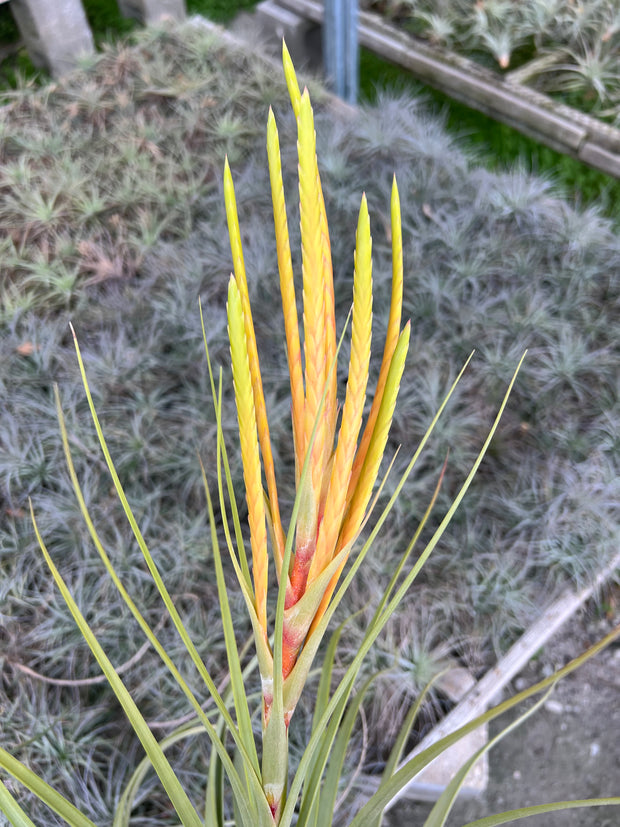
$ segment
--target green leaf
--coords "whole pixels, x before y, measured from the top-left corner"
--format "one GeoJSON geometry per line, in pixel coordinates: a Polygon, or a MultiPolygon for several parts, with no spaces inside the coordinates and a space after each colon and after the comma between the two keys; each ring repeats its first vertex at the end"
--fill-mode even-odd
{"type": "MultiPolygon", "coordinates": [[[[439,408],[389,500],[375,524],[368,538],[357,555],[339,588],[332,599],[323,617],[310,638],[306,641],[296,664],[288,679],[293,684],[296,671],[308,673],[324,634],[331,619],[367,554],[370,550],[380,530],[387,519],[406,481],[416,465],[421,453],[469,363],[473,354],[468,358],[442,402],[439,408]]],[[[404,561],[408,557],[419,534],[419,528],[404,555],[404,561]]],[[[384,607],[384,600],[379,606],[384,607]]],[[[389,585],[388,596],[392,585],[389,585]]],[[[399,564],[399,571],[403,567],[399,564]]]]}
{"type": "Polygon", "coordinates": [[[447,464],[447,457],[428,506],[416,530],[391,578],[387,588],[377,607],[375,614],[375,618],[379,617],[393,592],[405,566],[413,551],[431,514],[437,499],[447,464]]]}
{"type": "Polygon", "coordinates": [[[392,799],[412,778],[446,749],[479,726],[496,718],[513,707],[544,690],[576,669],[620,636],[620,626],[619,626],[583,653],[557,672],[484,713],[440,740],[412,758],[396,772],[390,781],[381,787],[357,813],[349,827],[367,827],[375,822],[392,799]]]}
{"type": "Polygon", "coordinates": [[[38,529],[31,503],[31,515],[36,536],[50,571],[73,617],[88,645],[100,666],[147,754],[184,827],[204,827],[190,800],[143,717],[85,619],[51,558],[38,529]]]}
{"type": "Polygon", "coordinates": [[[7,816],[9,820],[9,824],[13,827],[36,827],[15,799],[0,778],[0,812],[7,816]]]}
{"type": "Polygon", "coordinates": [[[519,362],[509,384],[497,414],[485,440],[465,480],[461,486],[445,516],[399,588],[388,603],[378,623],[382,627],[399,605],[444,533],[468,490],[476,474],[496,431],[504,411],[513,386],[526,354],[525,352],[519,362]]]}
{"type": "MultiPolygon", "coordinates": [[[[217,434],[217,474],[220,509],[225,538],[230,557],[252,625],[260,672],[262,681],[271,680],[273,669],[273,657],[268,643],[265,639],[261,625],[255,608],[253,591],[249,569],[246,577],[243,561],[247,570],[247,557],[244,551],[237,556],[235,552],[226,511],[224,492],[224,476],[227,484],[231,505],[238,550],[243,550],[243,542],[239,518],[234,497],[232,477],[226,457],[221,421],[221,410],[219,405],[215,403],[217,434]]],[[[220,385],[219,398],[221,398],[221,373],[219,384],[220,385]]]]}
{"type": "Polygon", "coordinates": [[[75,331],[71,327],[82,380],[93,421],[99,441],[116,493],[153,580],[177,630],[196,668],[224,716],[228,719],[229,726],[234,735],[236,730],[235,725],[221,701],[221,697],[196,648],[187,632],[140,530],[119,478],[113,461],[95,408],[75,331]]]}
{"type": "MultiPolygon", "coordinates": [[[[152,769],[152,762],[147,755],[137,766],[124,789],[114,816],[113,827],[129,827],[135,798],[145,777],[152,769]]],[[[204,735],[204,726],[190,723],[171,733],[159,742],[159,746],[164,752],[171,746],[184,739],[198,735],[204,735]]]]}
{"type": "MultiPolygon", "coordinates": [[[[303,793],[300,805],[298,823],[299,827],[328,827],[331,823],[333,812],[333,805],[327,819],[321,811],[326,792],[323,776],[348,700],[348,694],[344,694],[335,710],[327,727],[321,730],[320,746],[315,752],[312,761],[308,764],[303,781],[303,793]]],[[[331,790],[333,784],[332,780],[327,796],[331,790]]],[[[339,778],[339,773],[336,782],[336,789],[339,778]]]]}
{"type": "MultiPolygon", "coordinates": [[[[224,769],[222,761],[215,749],[210,755],[208,778],[205,799],[205,824],[215,827],[224,827],[224,769]]],[[[242,677],[244,681],[257,668],[257,660],[254,656],[243,670],[242,677]]],[[[243,759],[237,749],[234,756],[234,766],[239,777],[246,771],[242,765],[243,759]]],[[[226,729],[225,722],[220,714],[217,726],[218,736],[223,740],[226,729]]],[[[237,806],[233,787],[233,800],[235,802],[236,824],[243,825],[243,817],[241,808],[237,806]]],[[[252,799],[249,806],[256,805],[256,809],[250,815],[252,827],[259,821],[256,802],[252,799]]],[[[260,704],[260,691],[248,697],[248,701],[253,699],[260,704]]],[[[241,659],[252,640],[249,640],[239,653],[241,659]]],[[[230,688],[224,696],[225,703],[229,702],[230,688]]],[[[259,799],[263,797],[261,792],[259,799]]]]}
{"type": "Polygon", "coordinates": [[[285,792],[288,769],[288,728],[284,716],[282,704],[282,696],[274,692],[272,707],[267,724],[263,731],[262,781],[265,794],[274,816],[274,822],[278,823],[285,792]]]}
{"type": "MultiPolygon", "coordinates": [[[[205,823],[214,827],[223,827],[224,821],[224,776],[222,762],[216,751],[212,750],[209,763],[209,768],[205,799],[205,823]]],[[[223,719],[221,719],[218,729],[218,733],[223,739],[225,728],[223,719]]]]}
{"type": "Polygon", "coordinates": [[[342,632],[346,625],[357,615],[350,615],[341,623],[336,628],[332,633],[324,655],[319,684],[315,700],[312,729],[314,730],[318,723],[328,703],[331,689],[333,666],[337,652],[338,645],[342,632]]]}
{"type": "Polygon", "coordinates": [[[530,708],[508,725],[493,738],[471,756],[455,774],[438,799],[425,822],[424,827],[443,827],[461,788],[469,772],[481,757],[538,710],[547,700],[554,688],[553,684],[546,693],[530,708]]]}
{"type": "MultiPolygon", "coordinates": [[[[375,674],[368,678],[347,706],[344,718],[340,724],[341,714],[336,710],[326,734],[325,740],[330,747],[329,758],[319,802],[318,823],[321,827],[330,824],[334,811],[345,758],[352,734],[354,725],[361,705],[373,681],[377,679],[379,675],[375,674]],[[331,748],[332,732],[337,734],[333,748],[331,748]]],[[[344,693],[343,700],[348,696],[344,693]]]]}
{"type": "MultiPolygon", "coordinates": [[[[75,494],[82,514],[96,549],[118,591],[146,636],[195,710],[221,759],[224,763],[232,785],[242,789],[240,780],[236,776],[233,764],[228,756],[222,740],[209,720],[192,691],[146,621],[123,585],[104,548],[89,514],[75,470],[68,442],[68,436],[57,387],[55,389],[56,405],[65,455],[75,494]]],[[[226,705],[217,693],[214,700],[221,714],[222,709],[227,712],[226,705]]],[[[232,722],[228,714],[223,718],[230,729],[232,722]]],[[[239,737],[233,724],[231,731],[234,737],[239,737]]]]}
{"type": "MultiPolygon", "coordinates": [[[[228,496],[231,506],[236,542],[240,557],[239,564],[243,582],[246,590],[252,591],[252,582],[238,511],[236,504],[233,482],[228,461],[225,444],[221,427],[217,427],[218,440],[221,445],[221,454],[224,465],[228,496]]],[[[199,299],[199,306],[202,332],[211,390],[213,405],[217,425],[218,409],[216,388],[208,346],[202,307],[202,303],[199,299]]],[[[223,509],[222,518],[227,529],[228,523],[223,497],[220,497],[220,504],[223,509]]],[[[219,385],[221,388],[222,375],[220,369],[219,380],[219,385]]],[[[230,548],[232,543],[228,543],[230,548]]]]}
{"type": "Polygon", "coordinates": [[[504,812],[498,815],[490,816],[470,822],[462,827],[492,827],[517,821],[536,815],[572,809],[607,806],[620,806],[620,797],[612,797],[584,800],[564,801],[526,807],[504,812]]]}
{"type": "MultiPolygon", "coordinates": [[[[377,520],[368,538],[354,560],[321,620],[311,637],[306,641],[296,664],[288,679],[293,677],[295,670],[309,670],[321,640],[333,615],[371,547],[377,535],[392,509],[408,477],[411,473],[440,416],[447,404],[471,358],[471,355],[446,395],[421,442],[404,472],[393,494],[377,520]]],[[[345,693],[348,693],[367,653],[405,594],[401,588],[386,610],[368,628],[364,639],[357,653],[331,699],[321,718],[321,722],[310,739],[291,785],[288,798],[282,817],[283,823],[288,825],[293,816],[293,808],[309,766],[314,759],[314,753],[319,748],[322,728],[327,726],[331,715],[345,693]]],[[[496,428],[516,376],[516,371],[493,427],[496,428]]],[[[408,589],[413,581],[413,576],[406,585],[408,589]]],[[[468,478],[466,486],[472,481],[468,478]]],[[[488,446],[486,442],[482,452],[488,446]]],[[[447,524],[444,520],[444,530],[447,524]]]]}
{"type": "MultiPolygon", "coordinates": [[[[75,347],[82,379],[90,410],[100,444],[115,490],[142,554],[160,595],[170,615],[175,627],[195,666],[224,719],[237,747],[244,753],[248,768],[253,768],[249,773],[254,797],[261,788],[260,781],[254,772],[252,759],[246,752],[238,730],[214,683],[184,625],[159,572],[140,530],[117,473],[101,427],[91,394],[77,338],[72,326],[75,347]]],[[[236,771],[221,742],[217,738],[213,726],[205,719],[205,727],[209,733],[213,744],[218,751],[227,768],[227,774],[240,801],[244,797],[236,771]]],[[[197,714],[203,714],[198,704],[197,714]]],[[[251,795],[247,803],[251,800],[255,801],[251,795]]]]}
{"type": "MultiPolygon", "coordinates": [[[[298,821],[299,827],[319,827],[318,816],[318,800],[315,794],[321,781],[322,774],[328,754],[329,746],[326,740],[323,744],[322,750],[317,752],[314,762],[308,767],[308,780],[304,785],[300,806],[298,821]]],[[[350,615],[333,631],[324,655],[319,683],[314,704],[312,731],[314,731],[329,701],[332,680],[333,666],[336,656],[338,643],[345,625],[356,615],[350,615]]],[[[343,713],[336,710],[334,717],[338,716],[338,721],[343,713]]],[[[346,700],[343,699],[342,710],[346,700]]]]}
{"type": "Polygon", "coordinates": [[[408,712],[396,738],[391,750],[382,775],[382,780],[390,779],[400,761],[414,724],[420,710],[430,690],[434,684],[445,672],[445,670],[436,675],[424,688],[419,694],[414,703],[408,712]]]}
{"type": "MultiPolygon", "coordinates": [[[[267,793],[268,785],[273,784],[271,772],[283,773],[280,764],[267,762],[267,779],[265,775],[265,756],[266,752],[263,735],[263,767],[259,768],[253,731],[224,577],[221,555],[215,527],[215,515],[204,468],[201,462],[202,475],[208,507],[212,542],[221,607],[234,702],[239,724],[239,735],[243,749],[235,752],[235,767],[244,766],[248,793],[245,798],[233,789],[235,809],[239,814],[237,818],[250,825],[273,823],[267,793]],[[250,816],[247,812],[248,808],[253,812],[250,816]],[[248,756],[252,758],[248,767],[248,756]]],[[[273,672],[273,659],[268,643],[264,638],[255,608],[247,559],[244,548],[240,523],[234,495],[232,477],[226,455],[221,416],[222,380],[220,371],[217,393],[209,354],[201,306],[201,320],[216,419],[217,441],[217,467],[218,493],[224,533],[230,556],[252,624],[261,680],[270,680],[273,672]],[[238,560],[234,548],[225,506],[224,481],[226,481],[233,518],[237,547],[241,552],[238,560]]],[[[207,803],[211,810],[217,806],[215,797],[210,799],[208,790],[207,803]]],[[[285,729],[283,739],[286,746],[287,733],[285,729]]],[[[213,770],[216,779],[216,764],[213,770]]],[[[287,746],[284,755],[288,754],[287,746]]]]}
{"type": "Polygon", "coordinates": [[[201,461],[201,469],[207,504],[211,537],[211,543],[214,557],[218,595],[225,639],[225,643],[235,709],[240,738],[245,748],[245,752],[251,759],[255,774],[259,773],[258,757],[244,683],[237,644],[225,581],[221,556],[215,523],[215,515],[204,468],[201,461]]]}

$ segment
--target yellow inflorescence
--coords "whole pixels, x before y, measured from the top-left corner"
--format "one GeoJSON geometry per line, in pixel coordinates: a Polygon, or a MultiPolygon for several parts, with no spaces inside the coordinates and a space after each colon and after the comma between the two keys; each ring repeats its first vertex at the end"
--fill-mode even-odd
{"type": "Polygon", "coordinates": [[[235,279],[231,277],[229,283],[227,309],[228,327],[235,394],[239,422],[240,442],[250,526],[256,613],[263,630],[267,630],[266,609],[268,565],[267,539],[259,447],[253,393],[241,296],[235,279]]]}
{"type": "MultiPolygon", "coordinates": [[[[301,648],[314,632],[329,603],[351,547],[364,522],[388,436],[409,341],[409,326],[400,332],[403,280],[399,195],[394,181],[391,204],[393,265],[391,306],[381,368],[371,410],[360,440],[369,371],[372,321],[372,244],[366,196],[362,196],[356,240],[350,353],[346,391],[337,439],[337,344],[331,252],[327,219],[317,160],[313,113],[307,89],[301,94],[286,47],[284,55],[285,74],[298,129],[298,147],[303,309],[303,360],[281,166],[278,134],[273,113],[269,111],[267,145],[279,274],[290,379],[293,434],[300,507],[295,528],[295,543],[287,578],[282,647],[282,671],[285,679],[291,673],[301,648]],[[308,474],[300,473],[310,451],[308,474]]],[[[251,536],[255,601],[260,623],[266,633],[267,562],[266,521],[272,525],[276,570],[281,580],[284,555],[284,537],[279,514],[272,453],[246,279],[232,179],[226,163],[225,194],[234,270],[229,289],[228,317],[232,359],[251,536]],[[260,456],[267,489],[268,509],[264,507],[260,456]]]]}

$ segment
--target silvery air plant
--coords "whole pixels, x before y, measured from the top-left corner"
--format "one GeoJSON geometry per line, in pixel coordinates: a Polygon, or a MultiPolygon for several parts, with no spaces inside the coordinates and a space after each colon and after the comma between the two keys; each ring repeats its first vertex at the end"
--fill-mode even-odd
{"type": "MultiPolygon", "coordinates": [[[[441,480],[429,494],[427,511],[375,610],[359,648],[337,675],[334,667],[342,624],[325,639],[332,618],[379,532],[452,393],[452,387],[384,509],[368,523],[383,482],[378,480],[410,339],[410,327],[401,321],[403,274],[399,195],[394,181],[391,198],[392,284],[388,326],[377,384],[364,422],[371,355],[372,271],[370,220],[365,196],[361,199],[355,244],[352,310],[337,336],[329,233],[316,154],[313,113],[307,89],[301,92],[285,46],[284,70],[298,131],[298,163],[302,260],[303,336],[299,324],[276,122],[269,112],[267,146],[290,385],[296,492],[288,525],[283,525],[231,172],[226,162],[224,190],[234,272],[228,283],[227,320],[249,527],[249,548],[238,511],[222,425],[222,379],[212,370],[205,336],[217,428],[217,467],[202,470],[230,680],[226,691],[218,691],[167,590],[123,490],[95,410],[77,339],[74,343],[93,422],[117,494],[164,605],[215,707],[209,713],[169,655],[123,585],[90,517],[72,461],[58,393],[56,399],[63,444],[75,492],[96,551],[124,601],[195,713],[193,721],[158,742],[101,646],[48,553],[31,508],[36,535],[55,582],[146,752],[121,794],[112,825],[131,825],[132,810],[145,775],[155,770],[179,821],[185,827],[274,827],[325,827],[336,823],[336,802],[347,750],[370,680],[358,681],[363,660],[412,585],[466,493],[496,429],[516,373],[475,462],[439,526],[411,565],[409,559],[433,506],[441,480]],[[210,760],[204,771],[204,797],[193,802],[165,756],[171,744],[200,735],[210,738],[210,760]],[[224,543],[252,624],[255,655],[248,663],[237,649],[220,543],[224,543]],[[322,657],[312,725],[303,753],[294,767],[289,765],[289,729],[295,726],[295,710],[315,662],[322,657]],[[350,337],[345,399],[338,400],[337,366],[343,338],[350,337]],[[211,498],[208,478],[217,479],[217,498],[211,498]],[[252,722],[262,720],[258,737],[252,722]]],[[[608,637],[559,672],[490,711],[409,760],[401,760],[419,703],[406,718],[373,795],[351,816],[350,827],[380,827],[386,805],[427,764],[465,734],[518,703],[545,690],[610,641],[608,637]]],[[[0,748],[0,769],[30,790],[68,824],[78,827],[94,824],[78,808],[6,751],[0,748]]],[[[486,746],[463,766],[434,806],[426,825],[444,825],[463,780],[486,746]]],[[[490,826],[570,806],[618,804],[620,799],[601,799],[589,802],[566,802],[530,807],[471,823],[490,826]]],[[[33,825],[22,804],[0,778],[0,810],[12,825],[33,825]]]]}

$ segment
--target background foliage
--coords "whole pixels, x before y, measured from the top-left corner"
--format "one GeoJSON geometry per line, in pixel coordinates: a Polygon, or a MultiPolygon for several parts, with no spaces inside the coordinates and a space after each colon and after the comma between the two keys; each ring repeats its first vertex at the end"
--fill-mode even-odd
{"type": "MultiPolygon", "coordinates": [[[[277,110],[289,202],[294,204],[295,138],[280,72],[242,52],[232,52],[195,27],[164,33],[138,33],[135,46],[116,45],[66,81],[21,94],[0,115],[1,266],[0,579],[2,743],[80,801],[97,823],[109,824],[111,807],[138,750],[104,684],[63,685],[68,679],[97,679],[93,664],[50,580],[25,513],[32,496],[42,534],[97,634],[135,693],[160,734],[187,712],[137,636],[89,546],[64,465],[51,388],[58,381],[86,501],[133,596],[158,620],[162,612],[120,514],[91,429],[67,326],[72,319],[79,336],[95,401],[124,485],[165,578],[212,672],[224,680],[223,649],[196,450],[210,469],[216,449],[198,311],[202,299],[213,360],[227,364],[224,303],[230,260],[221,187],[224,154],[233,168],[270,419],[280,487],[293,493],[286,362],[280,325],[274,323],[275,251],[263,134],[269,103],[277,110]]],[[[337,319],[344,320],[351,300],[352,243],[361,189],[368,194],[374,240],[376,341],[381,341],[389,297],[389,191],[395,170],[401,195],[405,252],[405,316],[412,318],[412,342],[392,436],[392,451],[402,444],[397,464],[406,462],[458,369],[474,346],[476,357],[416,476],[409,484],[351,599],[355,607],[372,606],[422,513],[448,450],[450,455],[438,518],[478,449],[522,349],[531,349],[505,419],[461,513],[369,666],[391,670],[381,685],[383,703],[370,705],[366,766],[380,766],[389,735],[387,723],[447,654],[458,654],[474,671],[488,665],[559,586],[587,578],[618,543],[618,346],[620,243],[610,224],[594,207],[578,212],[561,199],[549,181],[517,171],[496,174],[478,166],[418,99],[384,97],[358,115],[337,116],[324,97],[318,111],[319,152],[336,272],[337,319]]],[[[154,783],[146,786],[137,825],[174,823],[154,783]]],[[[174,755],[189,787],[201,776],[204,743],[174,755]]],[[[242,599],[233,609],[241,642],[249,635],[242,599]]],[[[235,445],[232,388],[228,398],[229,445],[235,445]]],[[[304,741],[302,708],[291,739],[304,741]]],[[[354,652],[359,631],[353,623],[347,643],[354,652]]],[[[162,618],[170,649],[184,659],[162,618]]],[[[243,503],[240,466],[232,468],[243,503]]],[[[33,819],[55,824],[35,810],[33,819]]]]}
{"type": "Polygon", "coordinates": [[[620,58],[620,3],[616,0],[525,0],[515,3],[505,0],[362,0],[362,6],[379,11],[409,30],[433,43],[470,55],[478,62],[504,72],[527,68],[524,78],[526,83],[544,92],[549,93],[584,111],[591,111],[615,124],[620,123],[620,87],[617,69],[620,58]]]}
{"type": "MultiPolygon", "coordinates": [[[[596,204],[618,224],[616,205],[620,196],[620,184],[614,179],[532,140],[510,127],[472,110],[430,88],[417,83],[408,73],[362,48],[360,54],[360,92],[362,102],[374,101],[378,89],[408,90],[408,94],[427,96],[437,110],[445,113],[445,125],[448,131],[466,141],[475,149],[481,163],[494,170],[510,168],[515,162],[534,173],[552,177],[563,189],[565,198],[576,204],[596,204]]],[[[116,0],[82,0],[96,43],[100,46],[136,29],[136,21],[121,16],[116,0]]],[[[45,81],[44,75],[36,70],[23,48],[0,62],[0,87],[11,88],[45,81]]],[[[259,0],[186,0],[189,14],[199,14],[226,25],[238,14],[253,9],[259,0]]],[[[613,29],[613,16],[605,23],[616,1],[598,0],[593,5],[595,14],[582,15],[585,30],[603,36],[611,25],[608,47],[616,52],[620,30],[613,29]]],[[[486,13],[497,27],[496,15],[500,12],[506,17],[506,26],[518,41],[531,35],[531,23],[521,26],[523,10],[501,0],[486,3],[486,13]]],[[[405,16],[419,13],[420,19],[415,30],[423,34],[433,21],[441,23],[442,14],[432,16],[431,23],[424,21],[429,15],[425,4],[395,3],[390,1],[371,6],[389,15],[405,16]]],[[[0,48],[14,43],[19,35],[7,3],[0,5],[0,48]]],[[[454,14],[463,17],[463,0],[443,0],[440,11],[454,24],[454,14]]],[[[539,4],[546,13],[545,21],[561,0],[530,0],[524,5],[532,16],[539,4]]],[[[579,36],[580,4],[568,5],[566,15],[575,17],[575,37],[579,36]]],[[[567,102],[577,106],[584,105],[577,92],[564,93],[567,102]]],[[[473,13],[472,0],[465,0],[470,18],[473,13]]],[[[519,60],[532,53],[526,49],[519,52],[519,60]]],[[[497,66],[496,60],[488,53],[485,59],[497,66]]],[[[611,71],[610,81],[615,83],[617,72],[611,71]]],[[[455,46],[452,38],[439,40],[455,46]]]]}

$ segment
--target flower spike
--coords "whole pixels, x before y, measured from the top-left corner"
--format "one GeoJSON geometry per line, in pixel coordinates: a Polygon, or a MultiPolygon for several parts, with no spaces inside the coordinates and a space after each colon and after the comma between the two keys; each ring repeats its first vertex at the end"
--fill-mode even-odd
{"type": "Polygon", "coordinates": [[[311,583],[332,559],[339,533],[345,506],[345,501],[364,407],[369,368],[372,321],[372,270],[370,224],[365,194],[362,198],[359,216],[355,257],[354,292],[351,351],[345,401],[342,414],[342,419],[324,512],[317,540],[317,546],[311,565],[308,579],[311,583]]]}
{"type": "MultiPolygon", "coordinates": [[[[284,71],[297,124],[297,136],[302,268],[303,335],[300,329],[283,183],[278,132],[272,110],[268,113],[267,148],[280,286],[290,380],[296,487],[295,521],[287,534],[292,547],[285,546],[279,511],[267,416],[251,312],[232,177],[227,162],[223,179],[234,272],[229,285],[228,322],[252,550],[254,598],[262,646],[268,645],[267,616],[267,524],[271,532],[275,567],[281,586],[276,627],[280,636],[272,653],[281,673],[263,676],[264,738],[284,740],[295,702],[283,707],[283,697],[297,699],[317,645],[320,624],[353,545],[365,521],[388,436],[409,342],[409,324],[400,332],[403,285],[402,245],[398,191],[394,180],[391,205],[393,265],[391,306],[379,377],[366,426],[362,429],[370,366],[372,321],[372,243],[366,195],[361,200],[355,246],[350,352],[345,397],[340,409],[337,397],[337,345],[333,277],[328,222],[317,159],[314,118],[308,90],[300,91],[288,50],[283,46],[284,71]],[[263,500],[261,472],[266,480],[267,508],[263,500]],[[301,662],[297,659],[307,644],[309,649],[301,662]],[[338,410],[341,422],[336,435],[338,410]]],[[[268,767],[270,803],[276,813],[285,784],[282,768],[268,767]]]]}
{"type": "Polygon", "coordinates": [[[291,256],[288,226],[283,186],[278,132],[273,112],[270,107],[267,130],[267,147],[273,207],[277,254],[284,320],[290,380],[292,417],[296,462],[296,482],[300,472],[304,448],[303,420],[304,416],[304,393],[301,352],[293,271],[291,256]]]}
{"type": "Polygon", "coordinates": [[[229,282],[227,309],[228,327],[235,394],[239,426],[242,462],[243,466],[251,541],[255,600],[255,607],[261,627],[267,637],[266,601],[267,597],[267,572],[268,566],[267,539],[259,449],[254,401],[241,296],[235,279],[232,275],[229,282]]]}
{"type": "Polygon", "coordinates": [[[224,193],[235,279],[240,295],[246,338],[249,363],[260,446],[266,478],[271,520],[276,544],[276,564],[279,576],[284,546],[284,538],[280,516],[274,466],[258,355],[247,282],[233,181],[227,157],[224,172],[224,193]]]}

